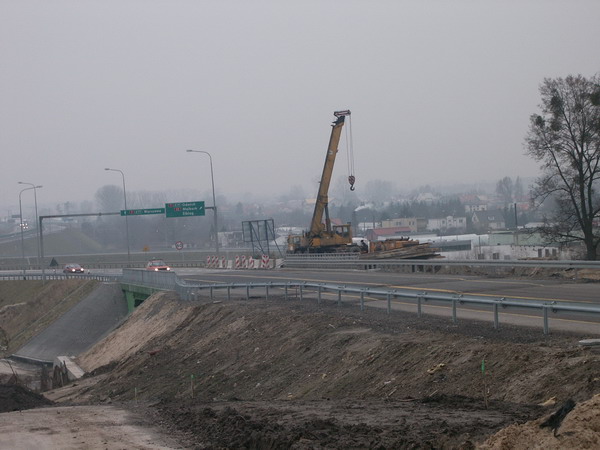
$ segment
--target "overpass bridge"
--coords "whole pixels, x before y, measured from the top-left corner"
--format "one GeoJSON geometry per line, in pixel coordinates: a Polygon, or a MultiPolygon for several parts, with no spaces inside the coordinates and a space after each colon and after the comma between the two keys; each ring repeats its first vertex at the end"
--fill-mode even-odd
{"type": "MultiPolygon", "coordinates": [[[[346,286],[330,283],[320,283],[300,281],[272,281],[252,283],[195,283],[179,278],[175,272],[155,272],[138,269],[123,269],[122,276],[105,279],[101,289],[82,301],[62,317],[16,352],[14,356],[47,362],[59,355],[76,355],[86,350],[107,334],[148,297],[157,291],[170,290],[177,292],[183,300],[193,301],[203,297],[213,298],[216,292],[220,292],[220,298],[232,299],[232,291],[243,291],[249,301],[252,292],[259,290],[266,299],[275,291],[286,299],[292,296],[301,300],[307,299],[319,304],[327,298],[340,305],[344,303],[364,310],[366,305],[387,309],[388,314],[395,310],[411,311],[420,315],[430,312],[426,309],[432,306],[444,308],[455,323],[458,319],[457,311],[461,309],[461,317],[493,321],[494,328],[499,328],[501,315],[503,321],[516,317],[537,316],[545,334],[549,333],[551,316],[599,320],[600,316],[600,306],[570,302],[553,302],[504,297],[500,298],[480,295],[461,294],[449,292],[432,292],[403,289],[373,289],[355,284],[346,286]]],[[[598,323],[587,322],[592,325],[598,334],[598,323]]],[[[534,317],[528,325],[536,325],[534,317]]]]}

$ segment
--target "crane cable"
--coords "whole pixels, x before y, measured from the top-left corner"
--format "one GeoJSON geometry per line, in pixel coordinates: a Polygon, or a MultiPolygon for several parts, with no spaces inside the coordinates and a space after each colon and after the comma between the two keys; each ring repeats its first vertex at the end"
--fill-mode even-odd
{"type": "Polygon", "coordinates": [[[349,121],[348,126],[345,130],[346,136],[346,145],[347,151],[346,151],[348,171],[348,179],[350,186],[350,190],[353,191],[355,190],[354,183],[355,185],[354,166],[354,153],[353,148],[352,129],[351,116],[348,116],[349,121]]]}

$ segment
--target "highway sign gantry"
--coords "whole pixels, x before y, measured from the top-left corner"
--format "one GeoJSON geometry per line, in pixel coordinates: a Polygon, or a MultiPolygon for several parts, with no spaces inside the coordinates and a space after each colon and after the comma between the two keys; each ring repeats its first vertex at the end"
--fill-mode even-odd
{"type": "Polygon", "coordinates": [[[120,210],[120,216],[150,215],[155,214],[165,214],[167,218],[172,217],[205,216],[205,201],[196,201],[193,202],[166,203],[164,208],[154,208],[134,209],[120,210]]]}
{"type": "Polygon", "coordinates": [[[122,216],[141,215],[164,214],[165,212],[165,208],[147,208],[145,209],[136,209],[120,210],[120,215],[122,216]]]}
{"type": "Polygon", "coordinates": [[[205,210],[204,201],[197,201],[195,202],[189,202],[169,203],[165,204],[166,217],[178,217],[201,216],[205,216],[205,210]]]}

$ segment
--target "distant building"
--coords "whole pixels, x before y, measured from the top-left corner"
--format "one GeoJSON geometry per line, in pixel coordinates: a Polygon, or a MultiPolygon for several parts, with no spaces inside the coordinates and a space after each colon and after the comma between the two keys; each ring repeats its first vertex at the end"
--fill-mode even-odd
{"type": "Polygon", "coordinates": [[[464,207],[466,213],[470,213],[476,211],[486,211],[488,208],[488,201],[480,196],[471,194],[469,195],[460,196],[460,200],[464,207]]]}
{"type": "Polygon", "coordinates": [[[363,233],[370,229],[381,228],[381,223],[379,222],[359,222],[357,225],[357,231],[361,233],[363,233]]]}
{"type": "Polygon", "coordinates": [[[240,229],[240,231],[222,231],[218,232],[218,237],[220,246],[225,248],[244,247],[248,246],[243,239],[243,233],[240,229]]]}
{"type": "Polygon", "coordinates": [[[524,246],[547,247],[559,247],[559,243],[550,243],[541,234],[536,232],[508,231],[498,231],[489,234],[488,239],[488,245],[491,246],[505,245],[524,246]]]}
{"type": "Polygon", "coordinates": [[[382,220],[382,228],[409,228],[411,232],[415,233],[425,231],[427,228],[427,219],[423,218],[416,218],[397,218],[386,220],[382,220]]]}
{"type": "Polygon", "coordinates": [[[503,212],[499,210],[491,210],[489,211],[474,211],[472,214],[472,222],[474,229],[481,232],[484,231],[488,231],[501,230],[506,228],[506,225],[503,212]]]}
{"type": "Polygon", "coordinates": [[[428,192],[426,193],[420,193],[415,197],[415,201],[429,205],[430,205],[439,200],[441,196],[428,192]]]}
{"type": "Polygon", "coordinates": [[[457,231],[461,232],[466,231],[467,225],[467,217],[462,217],[446,216],[448,217],[441,218],[429,219],[427,222],[427,231],[438,231],[443,232],[449,230],[457,231]]]}
{"type": "Polygon", "coordinates": [[[365,232],[365,237],[370,241],[384,240],[390,238],[398,238],[405,237],[411,233],[411,229],[408,227],[390,227],[386,228],[369,229],[365,232]]]}

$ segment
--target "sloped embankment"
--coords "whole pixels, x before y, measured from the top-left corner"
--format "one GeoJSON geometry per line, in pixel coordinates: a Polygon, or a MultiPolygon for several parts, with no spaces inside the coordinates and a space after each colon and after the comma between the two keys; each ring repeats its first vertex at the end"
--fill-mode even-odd
{"type": "Polygon", "coordinates": [[[317,309],[315,305],[272,301],[192,304],[179,301],[173,293],[162,293],[149,298],[124,325],[79,358],[82,366],[90,372],[111,363],[112,390],[137,387],[139,394],[149,398],[188,396],[191,374],[200,388],[198,394],[210,399],[299,398],[307,399],[336,398],[417,398],[437,393],[483,398],[484,381],[492,399],[521,403],[538,403],[550,397],[566,398],[574,395],[588,399],[600,386],[595,374],[600,373],[600,357],[588,349],[576,346],[580,337],[564,335],[545,337],[539,331],[507,327],[495,332],[488,324],[464,323],[454,326],[446,320],[429,317],[420,321],[413,316],[370,311],[364,314],[346,308],[328,307],[317,309]],[[480,370],[483,358],[486,362],[485,378],[480,370]]]}
{"type": "Polygon", "coordinates": [[[39,333],[97,288],[98,282],[94,280],[72,278],[67,280],[37,281],[0,281],[0,342],[0,346],[5,346],[4,355],[9,354],[15,351],[31,338],[39,333]]]}
{"type": "Polygon", "coordinates": [[[35,336],[13,354],[18,357],[52,362],[57,356],[66,355],[76,355],[88,349],[105,336],[127,315],[127,306],[120,285],[116,283],[101,283],[96,285],[96,288],[35,336]]]}
{"type": "Polygon", "coordinates": [[[480,441],[508,424],[533,419],[552,412],[533,405],[556,396],[558,403],[572,396],[578,401],[589,399],[599,389],[600,356],[576,345],[581,336],[557,335],[545,337],[537,330],[506,327],[496,332],[487,324],[463,322],[454,327],[447,320],[430,317],[422,321],[411,315],[370,311],[362,314],[356,310],[279,300],[196,304],[180,302],[173,293],[160,293],[148,299],[122,326],[79,358],[82,367],[97,374],[94,386],[86,382],[87,398],[93,401],[160,400],[163,413],[180,427],[221,445],[250,445],[244,441],[218,441],[224,437],[253,435],[239,423],[252,424],[262,440],[267,432],[269,439],[307,439],[314,444],[314,420],[335,420],[318,426],[327,429],[327,440],[336,434],[372,439],[387,446],[429,443],[436,447],[480,441]],[[367,427],[358,431],[347,428],[359,424],[367,427]],[[241,431],[232,435],[229,426],[241,431]],[[480,369],[485,359],[485,375],[480,369]]]}

